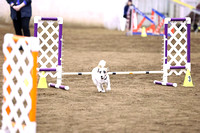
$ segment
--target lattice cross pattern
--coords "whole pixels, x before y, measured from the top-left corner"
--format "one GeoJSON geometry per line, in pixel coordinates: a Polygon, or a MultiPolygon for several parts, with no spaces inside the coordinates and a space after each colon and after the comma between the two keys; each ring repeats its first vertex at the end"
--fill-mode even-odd
{"type": "Polygon", "coordinates": [[[31,102],[30,92],[32,88],[33,84],[32,76],[31,75],[31,71],[33,67],[33,57],[30,48],[26,43],[25,39],[20,39],[16,44],[12,39],[4,42],[3,49],[4,54],[6,59],[3,65],[4,82],[3,86],[4,102],[3,100],[2,113],[3,117],[2,124],[2,129],[6,129],[10,131],[11,132],[23,132],[24,128],[23,125],[29,125],[30,123],[29,117],[29,113],[31,109],[31,105],[32,101],[31,102]],[[24,50],[23,52],[19,51],[20,45],[22,45],[24,50]],[[8,47],[10,47],[11,51],[9,51],[8,47]],[[10,91],[9,93],[9,89],[10,87],[10,91]]]}
{"type": "MultiPolygon", "coordinates": [[[[170,36],[168,40],[168,65],[171,66],[185,66],[187,63],[187,27],[186,22],[184,22],[180,23],[175,21],[176,22],[170,22],[170,26],[168,30],[170,35],[168,36],[170,36]]],[[[179,70],[172,69],[171,71],[170,69],[168,74],[171,75],[173,73],[177,74],[175,75],[180,75],[184,72],[186,72],[187,71],[183,69],[179,70]]]]}
{"type": "MultiPolygon", "coordinates": [[[[39,38],[41,42],[40,43],[40,55],[38,59],[40,69],[41,68],[56,68],[58,63],[58,41],[59,29],[59,25],[57,24],[58,25],[54,24],[57,22],[53,21],[39,21],[38,26],[38,28],[40,28],[43,30],[40,32],[38,31],[37,33],[39,38]],[[44,23],[48,24],[46,25],[48,26],[44,26],[44,23]]],[[[50,72],[46,72],[45,76],[49,75],[54,78],[56,77],[56,73],[50,72]]]]}

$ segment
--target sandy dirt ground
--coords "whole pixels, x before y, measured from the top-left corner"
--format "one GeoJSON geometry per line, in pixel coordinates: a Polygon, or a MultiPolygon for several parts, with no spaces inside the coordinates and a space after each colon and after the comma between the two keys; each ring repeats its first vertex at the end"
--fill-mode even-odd
{"type": "MultiPolygon", "coordinates": [[[[93,84],[90,76],[63,76],[63,84],[70,87],[70,91],[65,91],[58,89],[51,88],[43,89],[38,89],[37,96],[37,132],[42,133],[66,133],[70,132],[77,133],[104,133],[111,132],[115,133],[146,132],[183,132],[200,133],[200,51],[200,33],[197,34],[191,33],[191,43],[192,79],[195,87],[191,88],[186,88],[182,86],[185,75],[179,76],[171,76],[168,81],[178,83],[178,88],[162,86],[153,84],[153,80],[161,80],[161,74],[141,75],[110,75],[112,92],[104,93],[97,93],[97,89],[93,84]]],[[[63,62],[64,72],[86,72],[90,71],[97,66],[98,62],[102,59],[106,60],[110,71],[138,71],[161,70],[162,59],[162,37],[154,36],[149,36],[145,38],[138,36],[127,37],[124,32],[112,31],[103,28],[78,26],[70,25],[65,25],[64,32],[63,62]]],[[[0,43],[3,44],[3,37],[5,33],[14,33],[12,25],[0,23],[0,43]]],[[[2,45],[0,45],[0,64],[3,63],[2,45]]],[[[3,77],[2,74],[2,67],[0,67],[0,86],[2,86],[3,77]]],[[[55,82],[55,79],[47,78],[47,82],[55,82]]],[[[3,99],[2,92],[0,88],[0,99],[3,99]]],[[[31,32],[33,36],[33,27],[31,27],[31,32]]],[[[0,104],[2,106],[2,101],[0,104]]]]}

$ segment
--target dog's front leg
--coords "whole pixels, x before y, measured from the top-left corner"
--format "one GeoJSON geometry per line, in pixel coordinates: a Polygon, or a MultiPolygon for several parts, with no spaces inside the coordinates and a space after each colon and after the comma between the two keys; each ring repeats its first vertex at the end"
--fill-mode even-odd
{"type": "Polygon", "coordinates": [[[108,80],[107,85],[106,91],[110,91],[111,90],[110,81],[111,80],[108,80]]]}
{"type": "Polygon", "coordinates": [[[97,84],[98,93],[99,92],[104,92],[106,91],[102,88],[102,84],[97,84]]]}
{"type": "Polygon", "coordinates": [[[105,90],[103,86],[103,84],[101,84],[102,93],[103,92],[105,92],[105,90]]]}
{"type": "Polygon", "coordinates": [[[99,84],[98,83],[97,88],[98,92],[101,92],[102,90],[99,84]]]}

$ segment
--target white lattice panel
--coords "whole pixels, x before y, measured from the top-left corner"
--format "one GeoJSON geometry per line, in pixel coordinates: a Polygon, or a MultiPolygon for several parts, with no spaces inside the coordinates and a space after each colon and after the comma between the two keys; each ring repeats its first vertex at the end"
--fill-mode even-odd
{"type": "MultiPolygon", "coordinates": [[[[39,21],[38,24],[38,30],[37,34],[39,39],[40,39],[40,51],[38,60],[39,66],[39,68],[56,68],[58,63],[58,46],[59,26],[57,22],[58,21],[39,21]]],[[[47,72],[46,71],[45,76],[49,75],[54,78],[57,76],[55,72],[47,72]]]]}
{"type": "MultiPolygon", "coordinates": [[[[181,22],[173,21],[174,22],[170,22],[168,30],[169,35],[168,40],[168,66],[186,66],[187,62],[187,25],[185,20],[185,22],[181,22]]],[[[174,74],[179,75],[186,72],[186,70],[184,69],[178,69],[180,70],[174,69],[172,69],[168,71],[168,75],[174,74]]]]}
{"type": "Polygon", "coordinates": [[[11,35],[10,34],[11,37],[5,38],[3,46],[3,52],[6,58],[6,60],[3,65],[3,73],[5,78],[3,86],[3,92],[4,100],[2,108],[2,114],[3,118],[2,123],[2,128],[4,131],[15,132],[27,132],[26,128],[30,128],[33,123],[30,122],[29,117],[29,113],[31,109],[31,105],[32,103],[30,95],[30,92],[32,88],[33,84],[33,82],[31,74],[31,70],[33,66],[33,57],[31,51],[30,46],[28,46],[25,39],[20,39],[16,44],[13,39],[11,35]],[[19,51],[20,45],[22,45],[24,50],[25,51],[19,51]],[[9,87],[11,88],[11,92],[9,93],[7,88],[9,87]],[[7,113],[6,109],[10,108],[10,113],[7,113]],[[9,52],[8,47],[12,48],[11,49],[11,52],[9,52]],[[12,68],[10,72],[9,73],[8,68],[12,68]],[[26,125],[25,127],[23,126],[26,125]]]}

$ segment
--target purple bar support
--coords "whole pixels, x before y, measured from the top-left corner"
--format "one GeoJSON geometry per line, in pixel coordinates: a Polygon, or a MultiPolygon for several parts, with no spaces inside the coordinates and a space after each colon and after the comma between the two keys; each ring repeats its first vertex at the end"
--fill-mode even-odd
{"type": "Polygon", "coordinates": [[[62,51],[62,31],[63,25],[61,24],[59,24],[59,40],[58,53],[58,65],[61,66],[61,59],[62,55],[61,57],[62,51]]]}
{"type": "Polygon", "coordinates": [[[65,86],[64,85],[60,85],[59,87],[60,89],[64,89],[65,91],[65,86]]]}
{"type": "Polygon", "coordinates": [[[54,84],[53,83],[49,83],[49,86],[52,87],[64,90],[69,90],[69,87],[67,86],[54,84]]]}
{"type": "Polygon", "coordinates": [[[173,83],[166,83],[167,86],[173,86],[173,83]]]}
{"type": "Polygon", "coordinates": [[[49,21],[47,20],[52,21],[57,21],[58,19],[59,18],[51,17],[42,17],[41,20],[44,20],[49,21]]]}
{"type": "Polygon", "coordinates": [[[55,84],[51,84],[51,82],[49,85],[50,87],[54,87],[55,89],[55,84]]]}
{"type": "Polygon", "coordinates": [[[168,57],[167,51],[168,39],[167,40],[168,36],[168,24],[165,24],[165,64],[167,64],[167,55],[168,57]]]}
{"type": "Polygon", "coordinates": [[[190,34],[191,30],[190,32],[191,24],[187,24],[187,62],[190,63],[191,62],[190,55],[190,44],[191,46],[190,41],[190,34]]]}
{"type": "Polygon", "coordinates": [[[155,84],[162,85],[162,82],[160,82],[156,81],[155,84]]]}
{"type": "Polygon", "coordinates": [[[185,69],[187,67],[183,66],[170,66],[170,69],[185,69]]]}
{"type": "Polygon", "coordinates": [[[39,68],[39,71],[56,71],[56,68],[39,68]]]}
{"type": "Polygon", "coordinates": [[[37,37],[37,33],[38,23],[34,23],[34,37],[37,37]]]}
{"type": "Polygon", "coordinates": [[[176,83],[172,83],[168,82],[166,83],[159,81],[154,81],[154,84],[163,85],[170,86],[177,87],[177,84],[176,83]]]}
{"type": "Polygon", "coordinates": [[[171,18],[171,21],[186,21],[186,18],[171,18]]]}

